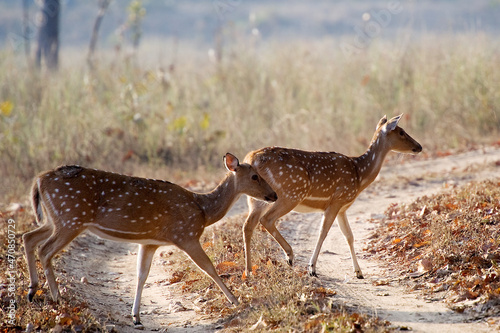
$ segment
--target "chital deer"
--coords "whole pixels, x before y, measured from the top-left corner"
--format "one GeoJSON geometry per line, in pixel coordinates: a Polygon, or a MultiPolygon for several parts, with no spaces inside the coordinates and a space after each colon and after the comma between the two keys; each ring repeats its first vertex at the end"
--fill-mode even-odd
{"type": "Polygon", "coordinates": [[[225,167],[230,171],[222,182],[212,192],[204,194],[194,193],[172,183],[165,181],[139,178],[77,166],[65,166],[43,173],[36,177],[32,190],[32,203],[37,222],[41,222],[45,216],[45,224],[39,228],[23,235],[30,280],[28,299],[32,301],[38,285],[34,250],[41,244],[39,255],[53,300],[57,301],[60,295],[50,260],[84,230],[88,230],[102,238],[139,244],[137,271],[137,287],[132,312],[134,323],[137,328],[141,327],[139,312],[142,291],[149,272],[153,256],[157,248],[164,245],[175,245],[186,253],[219,287],[231,303],[238,304],[238,300],[229,290],[217,274],[213,265],[199,243],[199,239],[205,228],[221,219],[241,194],[246,194],[262,200],[275,201],[277,195],[249,164],[240,164],[236,157],[229,153],[224,156],[225,167]]]}
{"type": "Polygon", "coordinates": [[[368,150],[360,157],[350,157],[334,152],[312,152],[276,147],[265,148],[251,152],[245,158],[245,162],[251,164],[263,179],[265,179],[278,195],[277,201],[271,205],[248,198],[250,212],[243,227],[246,265],[245,272],[248,276],[251,271],[251,256],[250,241],[255,228],[259,221],[281,246],[287,257],[290,265],[293,261],[293,252],[291,247],[275,227],[276,220],[293,210],[299,212],[323,212],[322,224],[316,246],[309,263],[309,274],[316,277],[316,263],[323,242],[336,217],[339,226],[349,246],[355,273],[358,278],[364,278],[355,255],[353,235],[347,219],[346,212],[361,192],[376,179],[388,151],[417,154],[422,151],[422,146],[397,125],[402,115],[388,120],[385,115],[379,122],[368,150]]]}

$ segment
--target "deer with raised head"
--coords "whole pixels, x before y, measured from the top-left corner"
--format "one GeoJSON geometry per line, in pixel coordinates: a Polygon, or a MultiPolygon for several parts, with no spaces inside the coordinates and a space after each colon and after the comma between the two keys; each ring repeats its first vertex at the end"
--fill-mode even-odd
{"type": "Polygon", "coordinates": [[[200,269],[204,271],[219,287],[231,303],[238,305],[238,299],[232,294],[218,275],[212,263],[200,245],[199,239],[205,228],[221,219],[242,193],[261,200],[276,201],[276,194],[271,188],[256,172],[253,167],[245,163],[241,164],[235,156],[229,153],[224,156],[224,164],[229,171],[225,178],[213,191],[204,194],[195,193],[167,181],[140,178],[76,166],[64,166],[41,174],[35,178],[32,190],[32,204],[38,224],[45,217],[45,224],[35,230],[23,235],[25,249],[30,278],[28,298],[32,302],[38,285],[35,257],[36,248],[41,245],[38,253],[49,287],[53,300],[57,301],[60,296],[53,269],[51,259],[83,231],[88,230],[102,238],[139,244],[137,267],[137,287],[132,312],[134,324],[139,328],[143,327],[140,321],[139,310],[142,291],[150,269],[154,253],[159,246],[174,245],[184,251],[200,269]]]}
{"type": "Polygon", "coordinates": [[[379,122],[368,150],[360,157],[350,157],[334,152],[313,152],[277,147],[270,147],[251,152],[245,158],[245,162],[253,166],[259,174],[273,189],[279,198],[271,205],[248,198],[249,214],[243,227],[245,255],[245,274],[251,274],[251,238],[256,225],[260,222],[280,245],[287,257],[289,265],[293,264],[293,252],[291,247],[276,228],[275,221],[291,211],[302,212],[323,212],[320,232],[308,269],[310,275],[316,276],[316,263],[323,242],[336,218],[342,232],[348,243],[356,276],[361,279],[363,275],[356,258],[354,247],[354,238],[347,217],[346,212],[361,192],[375,180],[389,151],[416,154],[422,151],[422,146],[405,132],[398,124],[402,114],[389,120],[384,116],[379,122]]]}

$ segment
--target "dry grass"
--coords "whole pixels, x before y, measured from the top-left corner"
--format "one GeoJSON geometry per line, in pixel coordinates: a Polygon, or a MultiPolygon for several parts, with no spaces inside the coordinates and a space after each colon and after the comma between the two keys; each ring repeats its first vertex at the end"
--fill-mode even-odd
{"type": "MultiPolygon", "coordinates": [[[[333,43],[293,43],[248,51],[248,45],[242,45],[226,51],[222,63],[216,63],[179,56],[175,63],[163,63],[147,67],[119,56],[101,60],[90,73],[81,62],[72,63],[54,74],[40,73],[24,66],[21,57],[6,50],[0,54],[0,210],[11,202],[26,201],[31,181],[36,173],[59,165],[72,163],[140,176],[165,179],[183,184],[187,178],[218,179],[222,173],[221,156],[229,150],[241,158],[245,153],[262,146],[279,145],[315,150],[334,150],[353,155],[364,151],[381,116],[406,113],[401,125],[423,145],[429,155],[438,150],[457,149],[498,141],[500,92],[497,88],[500,81],[498,42],[489,38],[477,36],[438,37],[416,42],[401,52],[393,52],[399,45],[376,41],[362,53],[347,59],[333,43]]],[[[247,312],[240,306],[234,316],[251,323],[257,322],[261,314],[270,325],[276,321],[293,328],[301,325],[282,317],[274,309],[272,315],[265,312],[267,301],[275,307],[290,306],[288,298],[312,307],[315,302],[328,310],[314,313],[327,318],[337,310],[310,294],[318,291],[311,287],[303,272],[294,271],[266,259],[276,257],[263,255],[257,273],[267,275],[277,274],[271,281],[286,280],[291,285],[289,290],[270,283],[271,287],[283,293],[279,301],[270,296],[253,294],[243,303],[258,302],[261,313],[247,312]]],[[[258,280],[243,281],[237,276],[232,288],[243,288],[237,295],[244,295],[257,286],[258,280]]],[[[23,258],[18,255],[20,277],[19,294],[24,299],[26,275],[23,258]]],[[[16,239],[32,225],[30,219],[16,217],[16,239]]],[[[4,234],[8,215],[2,215],[0,223],[4,234]]],[[[298,309],[298,318],[310,320],[309,312],[303,318],[298,309]]],[[[41,322],[45,315],[32,313],[41,322]]],[[[242,238],[239,233],[230,240],[242,238]]]]}
{"type": "Polygon", "coordinates": [[[407,114],[401,125],[422,143],[426,152],[464,147],[495,141],[498,136],[500,95],[497,85],[500,75],[495,66],[498,61],[498,43],[485,36],[435,37],[416,42],[401,52],[397,45],[379,41],[360,54],[347,59],[334,42],[294,43],[247,51],[250,46],[243,43],[227,50],[221,63],[214,64],[207,60],[178,57],[175,63],[163,63],[148,67],[119,55],[97,63],[94,72],[89,72],[82,63],[72,63],[56,74],[38,73],[23,65],[22,57],[3,51],[0,56],[0,164],[2,194],[0,201],[9,201],[26,193],[31,179],[38,172],[60,164],[75,163],[115,171],[173,179],[181,170],[193,172],[220,170],[220,157],[228,150],[242,157],[246,152],[263,146],[280,145],[315,150],[334,150],[349,154],[362,154],[371,138],[375,125],[382,115],[407,114]],[[157,171],[160,166],[171,172],[157,171]]]}
{"type": "Polygon", "coordinates": [[[188,292],[202,295],[198,301],[198,311],[204,314],[222,318],[226,332],[238,332],[250,329],[260,333],[272,330],[278,332],[319,332],[323,331],[346,332],[358,331],[369,332],[383,332],[391,330],[388,323],[377,318],[341,307],[334,300],[335,291],[322,286],[318,279],[309,277],[307,271],[299,267],[290,267],[283,262],[274,260],[282,254],[277,245],[264,229],[257,229],[252,242],[254,262],[253,273],[250,277],[244,276],[244,254],[241,233],[241,215],[217,224],[216,229],[203,235],[201,241],[206,250],[224,281],[240,300],[241,304],[236,307],[229,307],[225,297],[211,280],[207,277],[188,260],[180,261],[181,265],[174,272],[170,281],[182,284],[182,289],[188,292]]]}
{"type": "Polygon", "coordinates": [[[498,180],[471,183],[461,188],[455,188],[440,194],[420,198],[408,205],[400,206],[394,205],[387,210],[387,220],[378,228],[367,250],[377,257],[389,261],[392,267],[396,267],[395,273],[417,290],[421,290],[431,299],[445,300],[452,308],[462,311],[467,307],[474,306],[474,310],[482,316],[497,315],[500,302],[500,233],[499,229],[500,217],[500,193],[498,180]]]}

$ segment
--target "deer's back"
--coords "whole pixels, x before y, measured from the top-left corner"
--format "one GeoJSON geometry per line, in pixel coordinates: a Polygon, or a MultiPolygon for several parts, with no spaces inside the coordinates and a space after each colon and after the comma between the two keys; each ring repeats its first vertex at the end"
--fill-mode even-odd
{"type": "Polygon", "coordinates": [[[316,152],[276,147],[261,149],[248,154],[245,161],[251,164],[257,171],[271,186],[278,194],[291,199],[312,198],[311,200],[323,201],[327,199],[351,201],[356,197],[359,180],[353,160],[347,156],[334,152],[316,152]]]}
{"type": "Polygon", "coordinates": [[[74,229],[86,228],[95,229],[113,238],[125,237],[129,239],[159,238],[163,240],[182,233],[187,230],[196,229],[203,225],[204,215],[200,207],[194,202],[193,193],[175,184],[165,181],[133,177],[105,171],[85,168],[77,166],[64,166],[37,176],[35,184],[39,189],[41,199],[47,211],[65,228],[74,229]]]}

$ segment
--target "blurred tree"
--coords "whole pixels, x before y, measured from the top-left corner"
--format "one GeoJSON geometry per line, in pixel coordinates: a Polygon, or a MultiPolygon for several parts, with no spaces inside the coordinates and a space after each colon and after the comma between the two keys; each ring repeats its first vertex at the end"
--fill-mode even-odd
{"type": "Polygon", "coordinates": [[[60,4],[60,0],[40,0],[40,11],[37,18],[39,24],[38,37],[38,43],[35,55],[35,64],[39,69],[41,66],[43,56],[47,68],[51,70],[57,70],[58,66],[59,40],[59,30],[60,4]]]}
{"type": "Polygon", "coordinates": [[[105,13],[111,2],[111,0],[99,0],[99,10],[97,16],[95,20],[91,38],[89,46],[88,56],[87,57],[87,62],[88,64],[92,69],[93,65],[93,55],[95,51],[95,47],[97,42],[98,36],[98,32],[103,18],[105,13]]]}
{"type": "Polygon", "coordinates": [[[23,30],[24,44],[24,48],[26,57],[27,58],[29,63],[31,49],[30,51],[30,41],[28,37],[30,33],[29,22],[29,0],[23,0],[23,30]]]}

